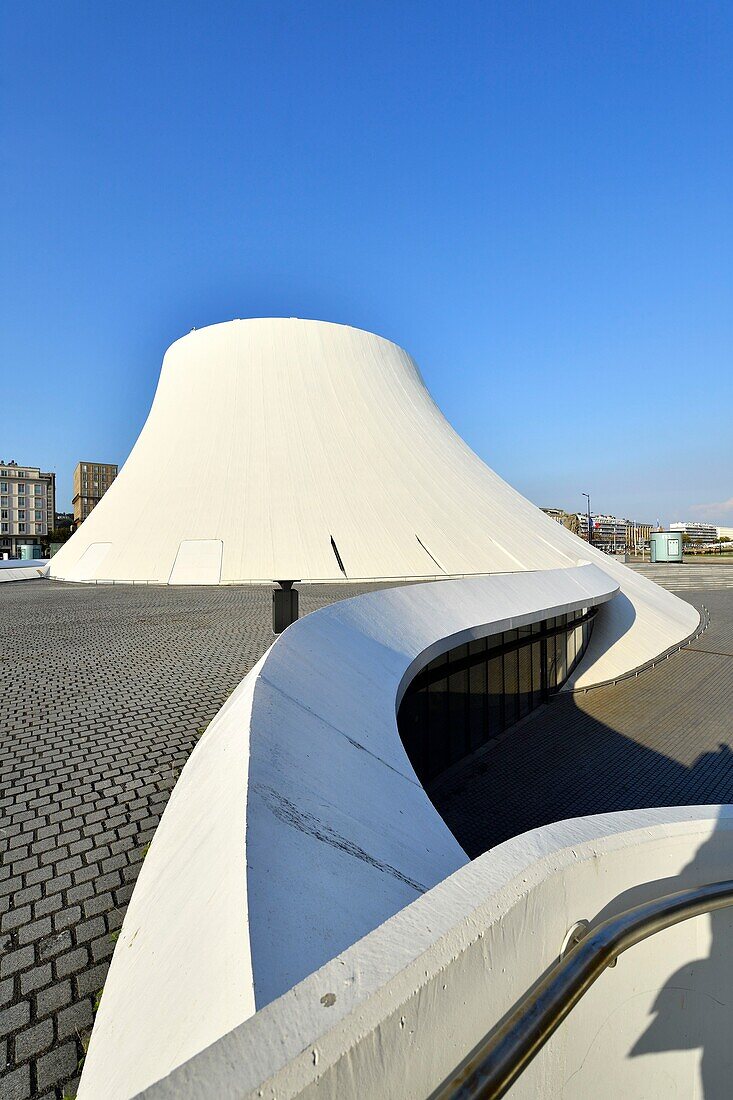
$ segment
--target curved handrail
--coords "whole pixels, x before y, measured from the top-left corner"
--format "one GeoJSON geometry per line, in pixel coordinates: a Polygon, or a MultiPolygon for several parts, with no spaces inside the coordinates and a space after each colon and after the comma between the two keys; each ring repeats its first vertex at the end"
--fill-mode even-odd
{"type": "Polygon", "coordinates": [[[433,1100],[497,1100],[504,1095],[582,997],[607,967],[613,966],[621,953],[656,933],[683,921],[733,904],[733,880],[725,880],[681,891],[647,902],[606,920],[584,936],[517,1005],[500,1026],[492,1031],[433,1096],[433,1100]]]}

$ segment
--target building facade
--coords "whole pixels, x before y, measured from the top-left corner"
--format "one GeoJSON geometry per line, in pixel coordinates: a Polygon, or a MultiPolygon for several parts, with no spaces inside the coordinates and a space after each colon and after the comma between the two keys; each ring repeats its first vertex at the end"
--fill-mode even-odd
{"type": "MultiPolygon", "coordinates": [[[[591,519],[593,527],[592,540],[596,547],[607,552],[633,552],[641,550],[648,545],[653,525],[608,515],[592,514],[591,519]]],[[[577,517],[580,537],[588,541],[588,515],[578,512],[577,517]]]]}
{"type": "Polygon", "coordinates": [[[700,522],[687,522],[680,521],[669,524],[669,531],[679,531],[687,535],[690,542],[697,544],[705,544],[718,542],[718,529],[715,524],[700,522]]]}
{"type": "Polygon", "coordinates": [[[73,479],[73,497],[72,501],[74,521],[77,525],[83,522],[98,503],[117,475],[119,467],[115,464],[84,462],[79,462],[75,469],[73,479]]]}
{"type": "Polygon", "coordinates": [[[4,462],[0,460],[0,556],[20,557],[23,547],[42,547],[55,523],[55,473],[43,472],[37,467],[22,466],[14,461],[4,462]]]}
{"type": "Polygon", "coordinates": [[[638,552],[648,547],[650,541],[653,525],[645,523],[640,523],[626,519],[626,547],[629,552],[633,551],[638,552]]]}
{"type": "MultiPolygon", "coordinates": [[[[622,552],[626,550],[626,537],[627,521],[610,515],[595,514],[591,515],[592,528],[592,543],[600,550],[622,552]]],[[[577,513],[580,537],[588,542],[588,516],[584,513],[577,513]]]]}

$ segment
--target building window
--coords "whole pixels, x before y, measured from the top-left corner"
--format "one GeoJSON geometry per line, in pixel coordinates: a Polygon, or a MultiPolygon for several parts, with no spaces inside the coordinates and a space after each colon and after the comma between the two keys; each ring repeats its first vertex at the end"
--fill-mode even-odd
{"type": "Polygon", "coordinates": [[[21,520],[25,520],[25,510],[19,510],[18,513],[18,519],[21,520]]]}
{"type": "Polygon", "coordinates": [[[42,486],[38,483],[37,482],[34,486],[34,490],[35,494],[40,494],[42,491],[42,486]]]}
{"type": "Polygon", "coordinates": [[[587,608],[536,624],[462,645],[431,661],[409,685],[398,711],[398,729],[409,758],[421,782],[428,783],[470,753],[498,736],[561,688],[584,654],[590,635],[596,608],[587,608]]]}
{"type": "Polygon", "coordinates": [[[8,511],[7,509],[3,509],[0,513],[0,518],[4,519],[8,519],[8,511]]]}
{"type": "Polygon", "coordinates": [[[25,485],[22,483],[18,483],[17,488],[17,494],[21,494],[25,493],[25,485]]]}
{"type": "Polygon", "coordinates": [[[3,523],[1,524],[0,525],[0,529],[3,533],[7,533],[8,531],[8,523],[3,523]]]}
{"type": "Polygon", "coordinates": [[[38,509],[35,513],[35,518],[36,522],[41,522],[42,520],[42,512],[38,509]]]}
{"type": "Polygon", "coordinates": [[[26,531],[26,524],[22,522],[18,524],[18,529],[19,533],[25,533],[26,531]]]}

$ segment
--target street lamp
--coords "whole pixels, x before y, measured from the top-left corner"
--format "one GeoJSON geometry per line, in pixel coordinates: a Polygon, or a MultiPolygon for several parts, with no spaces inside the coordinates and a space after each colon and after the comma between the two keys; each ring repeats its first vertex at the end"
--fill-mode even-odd
{"type": "Polygon", "coordinates": [[[588,530],[588,537],[589,545],[592,545],[593,541],[592,532],[591,509],[591,498],[589,493],[581,493],[587,500],[587,508],[588,530]]]}

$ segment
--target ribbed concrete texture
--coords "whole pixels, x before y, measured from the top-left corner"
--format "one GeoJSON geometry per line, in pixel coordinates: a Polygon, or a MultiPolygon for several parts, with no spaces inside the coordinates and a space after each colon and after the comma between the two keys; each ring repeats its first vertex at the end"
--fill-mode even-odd
{"type": "Polygon", "coordinates": [[[172,585],[270,583],[276,580],[351,581],[409,579],[550,570],[594,563],[616,580],[622,591],[598,622],[590,645],[595,661],[603,654],[606,666],[599,678],[612,679],[687,638],[698,625],[688,606],[571,534],[506,483],[467,446],[438,409],[410,355],[391,341],[349,326],[294,318],[234,320],[195,331],[175,342],[166,354],[150,415],[125,465],[94,511],[50,562],[50,576],[69,581],[153,582],[172,585]]]}

